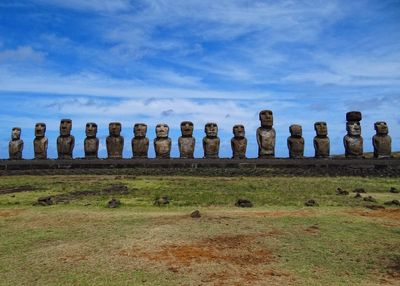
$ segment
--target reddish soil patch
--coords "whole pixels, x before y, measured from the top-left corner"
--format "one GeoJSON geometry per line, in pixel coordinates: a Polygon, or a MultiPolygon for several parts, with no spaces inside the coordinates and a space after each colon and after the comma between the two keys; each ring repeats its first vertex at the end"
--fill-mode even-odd
{"type": "Polygon", "coordinates": [[[9,210],[0,210],[0,217],[9,217],[16,216],[25,211],[25,209],[11,209],[9,210]]]}
{"type": "Polygon", "coordinates": [[[357,210],[349,211],[346,213],[367,217],[382,218],[386,218],[395,220],[399,221],[400,219],[400,209],[382,209],[378,210],[370,210],[372,211],[364,210],[357,210]]]}

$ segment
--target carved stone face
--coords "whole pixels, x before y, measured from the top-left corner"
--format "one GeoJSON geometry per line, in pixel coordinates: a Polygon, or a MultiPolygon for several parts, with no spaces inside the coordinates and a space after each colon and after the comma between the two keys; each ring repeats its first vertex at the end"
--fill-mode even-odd
{"type": "Polygon", "coordinates": [[[96,123],[93,123],[91,122],[86,124],[86,128],[85,132],[87,137],[96,137],[97,133],[97,128],[98,128],[96,123]]]}
{"type": "Polygon", "coordinates": [[[233,133],[235,138],[244,138],[245,136],[245,130],[244,126],[239,124],[240,125],[237,125],[233,126],[233,133]]]}
{"type": "Polygon", "coordinates": [[[157,124],[156,129],[156,134],[157,138],[168,138],[169,132],[169,126],[166,124],[160,123],[162,124],[157,124]]]}
{"type": "Polygon", "coordinates": [[[377,134],[383,135],[387,135],[389,130],[388,129],[387,123],[385,122],[376,122],[374,125],[374,127],[376,131],[377,134]]]}
{"type": "Polygon", "coordinates": [[[289,129],[291,136],[296,137],[301,137],[302,135],[302,127],[300,125],[294,124],[290,126],[289,129]]]}
{"type": "Polygon", "coordinates": [[[147,125],[143,123],[136,123],[134,126],[134,136],[137,137],[141,138],[146,136],[147,130],[147,125]]]}
{"type": "Polygon", "coordinates": [[[46,128],[46,124],[44,123],[36,123],[35,128],[35,136],[38,137],[43,137],[45,136],[46,128]]]}
{"type": "Polygon", "coordinates": [[[361,134],[361,127],[360,122],[356,121],[351,121],[346,123],[346,129],[348,133],[348,135],[355,136],[360,136],[361,134]]]}
{"type": "Polygon", "coordinates": [[[273,125],[273,114],[271,110],[264,110],[259,113],[259,117],[261,124],[261,126],[271,128],[273,125]]]}
{"type": "Polygon", "coordinates": [[[62,119],[60,123],[60,132],[61,136],[70,136],[72,127],[72,120],[68,119],[62,119]]]}
{"type": "Polygon", "coordinates": [[[12,130],[11,139],[14,140],[20,140],[21,130],[21,128],[15,127],[12,130]]]}
{"type": "Polygon", "coordinates": [[[217,137],[218,133],[218,127],[216,123],[207,123],[205,126],[205,132],[207,137],[217,137]]]}
{"type": "Polygon", "coordinates": [[[193,123],[189,121],[183,121],[180,126],[181,128],[181,130],[182,136],[191,137],[193,135],[193,131],[194,127],[193,123]]]}
{"type": "Polygon", "coordinates": [[[327,123],[325,122],[317,122],[314,124],[314,128],[315,130],[317,135],[320,136],[327,136],[328,132],[327,127],[327,123]]]}
{"type": "Polygon", "coordinates": [[[109,135],[112,136],[120,136],[121,132],[121,127],[122,129],[121,123],[117,122],[111,122],[109,125],[109,135]]]}

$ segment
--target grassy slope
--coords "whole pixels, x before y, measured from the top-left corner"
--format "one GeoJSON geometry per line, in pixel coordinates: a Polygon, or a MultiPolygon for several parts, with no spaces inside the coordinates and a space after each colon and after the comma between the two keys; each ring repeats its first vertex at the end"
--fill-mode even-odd
{"type": "Polygon", "coordinates": [[[400,180],[384,178],[300,178],[281,177],[271,178],[130,177],[76,176],[29,177],[0,177],[0,190],[30,185],[35,191],[0,195],[0,285],[236,285],[272,285],[276,284],[311,285],[370,285],[399,283],[400,251],[400,210],[395,208],[373,211],[364,209],[365,202],[351,196],[337,196],[334,191],[339,186],[346,190],[362,187],[381,204],[386,200],[400,199],[400,195],[386,192],[391,186],[400,189],[400,180]],[[69,203],[62,203],[49,207],[31,206],[39,196],[65,194],[87,190],[99,192],[95,195],[69,196],[69,203]],[[102,190],[114,184],[128,185],[128,194],[104,194],[102,190]],[[237,209],[233,204],[237,198],[248,198],[254,202],[255,209],[237,209]],[[168,195],[172,204],[162,208],[152,206],[154,197],[168,195]],[[105,204],[112,197],[120,198],[123,204],[119,209],[106,209],[105,204]],[[304,200],[315,198],[321,205],[317,208],[303,208],[304,200]],[[199,209],[203,215],[200,219],[191,219],[188,215],[193,209],[199,209]]]}

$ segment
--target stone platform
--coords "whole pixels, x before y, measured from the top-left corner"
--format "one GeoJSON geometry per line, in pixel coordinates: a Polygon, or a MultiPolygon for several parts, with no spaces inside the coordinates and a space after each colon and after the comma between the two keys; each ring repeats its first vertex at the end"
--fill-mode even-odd
{"type": "Polygon", "coordinates": [[[0,160],[0,175],[41,175],[82,174],[137,175],[164,175],[217,176],[275,176],[279,175],[292,176],[365,176],[388,177],[400,177],[400,159],[396,158],[386,159],[347,159],[341,158],[319,159],[312,158],[296,159],[240,159],[175,159],[104,159],[88,160],[84,159],[62,160],[0,160]]]}

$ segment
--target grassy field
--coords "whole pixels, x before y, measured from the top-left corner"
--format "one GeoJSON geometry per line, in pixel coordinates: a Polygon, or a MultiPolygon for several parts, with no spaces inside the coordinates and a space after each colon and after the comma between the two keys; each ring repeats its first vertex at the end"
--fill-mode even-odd
{"type": "Polygon", "coordinates": [[[388,193],[391,186],[400,190],[400,180],[391,178],[308,178],[304,177],[240,178],[93,176],[47,176],[0,177],[0,285],[400,285],[400,207],[390,206],[376,210],[366,209],[365,205],[382,205],[387,201],[400,198],[400,194],[388,193]],[[354,197],[354,188],[364,188],[367,193],[361,195],[374,197],[378,202],[372,203],[354,197]],[[254,204],[254,208],[239,208],[234,205],[238,198],[250,199],[254,204]],[[51,196],[55,204],[48,206],[35,205],[38,197],[51,196]],[[163,207],[153,205],[154,199],[167,195],[171,203],[163,207]],[[105,207],[111,198],[118,198],[122,203],[119,208],[112,209],[105,207]],[[319,207],[305,207],[304,202],[309,199],[317,200],[319,207]],[[346,196],[335,195],[337,186],[351,193],[346,196]],[[201,218],[191,218],[190,213],[197,208],[201,213],[201,218]]]}

